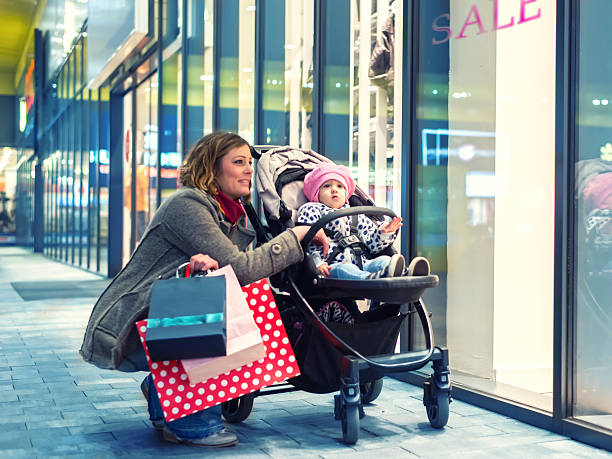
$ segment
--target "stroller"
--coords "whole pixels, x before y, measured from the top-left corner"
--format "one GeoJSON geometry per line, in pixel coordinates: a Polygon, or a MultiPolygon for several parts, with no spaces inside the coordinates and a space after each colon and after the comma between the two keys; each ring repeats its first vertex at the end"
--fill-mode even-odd
{"type": "MultiPolygon", "coordinates": [[[[381,394],[384,374],[418,370],[431,362],[434,372],[425,383],[423,400],[430,424],[435,428],[443,428],[448,420],[451,395],[447,349],[434,346],[432,327],[428,312],[421,298],[424,291],[438,284],[438,277],[434,275],[363,280],[342,280],[320,276],[310,256],[306,255],[302,263],[291,267],[270,278],[275,299],[302,374],[283,384],[269,387],[222,404],[223,417],[230,423],[241,422],[250,415],[255,397],[297,390],[319,393],[339,392],[334,398],[334,417],[341,422],[344,443],[353,444],[358,440],[360,419],[365,416],[363,405],[373,401],[381,394]],[[424,332],[426,349],[396,354],[394,350],[402,322],[412,312],[418,315],[424,332]],[[339,302],[354,320],[350,323],[323,320],[319,311],[331,302],[339,302]],[[355,301],[366,299],[371,301],[369,310],[361,313],[355,301]]],[[[259,197],[262,201],[266,225],[262,223],[251,204],[245,203],[246,214],[257,233],[257,246],[295,224],[299,206],[306,202],[303,192],[303,177],[320,162],[331,161],[313,151],[282,147],[258,147],[250,149],[253,157],[258,160],[256,182],[259,197]]],[[[366,213],[373,221],[381,221],[387,216],[396,216],[391,210],[375,206],[371,198],[358,187],[349,201],[350,208],[340,209],[326,215],[310,228],[302,242],[303,249],[309,245],[317,231],[336,218],[366,213]]],[[[382,254],[393,255],[394,249],[389,246],[382,254]]]]}

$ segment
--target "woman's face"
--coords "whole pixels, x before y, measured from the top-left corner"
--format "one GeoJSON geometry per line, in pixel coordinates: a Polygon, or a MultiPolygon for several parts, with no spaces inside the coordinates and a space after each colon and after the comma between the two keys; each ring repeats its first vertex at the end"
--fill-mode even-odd
{"type": "Polygon", "coordinates": [[[226,155],[221,158],[215,179],[218,186],[222,192],[232,199],[236,199],[241,197],[250,195],[251,181],[253,173],[253,160],[251,155],[249,146],[245,144],[229,151],[226,155]]]}

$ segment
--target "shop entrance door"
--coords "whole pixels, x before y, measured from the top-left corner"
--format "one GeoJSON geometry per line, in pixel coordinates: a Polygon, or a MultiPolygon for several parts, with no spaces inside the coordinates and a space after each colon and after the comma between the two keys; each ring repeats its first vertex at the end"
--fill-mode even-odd
{"type": "Polygon", "coordinates": [[[124,186],[123,199],[123,244],[122,265],[126,264],[141,238],[157,206],[157,169],[158,159],[157,136],[157,99],[158,81],[156,73],[135,88],[126,93],[123,98],[123,182],[124,186]]]}

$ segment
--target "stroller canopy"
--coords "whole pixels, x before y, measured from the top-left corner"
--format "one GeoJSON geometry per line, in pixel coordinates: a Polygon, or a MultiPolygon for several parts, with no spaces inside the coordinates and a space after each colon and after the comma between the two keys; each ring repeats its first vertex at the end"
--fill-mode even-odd
{"type": "MultiPolygon", "coordinates": [[[[274,220],[283,221],[285,227],[293,227],[297,218],[297,211],[299,207],[308,201],[303,192],[303,182],[304,176],[322,162],[334,162],[310,149],[301,149],[285,146],[273,148],[262,153],[257,165],[256,182],[257,191],[268,217],[274,220]]],[[[353,196],[357,196],[361,205],[373,205],[373,201],[357,185],[353,196]]]]}

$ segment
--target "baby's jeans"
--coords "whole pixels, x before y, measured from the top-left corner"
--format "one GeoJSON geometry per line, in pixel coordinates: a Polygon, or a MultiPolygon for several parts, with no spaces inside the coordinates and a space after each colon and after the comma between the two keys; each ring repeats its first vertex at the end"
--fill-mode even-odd
{"type": "Polygon", "coordinates": [[[341,279],[347,279],[360,280],[367,279],[370,274],[375,273],[387,267],[390,261],[390,257],[385,255],[380,256],[367,261],[363,264],[363,270],[359,269],[355,264],[349,263],[334,263],[330,265],[330,278],[341,279]]]}

